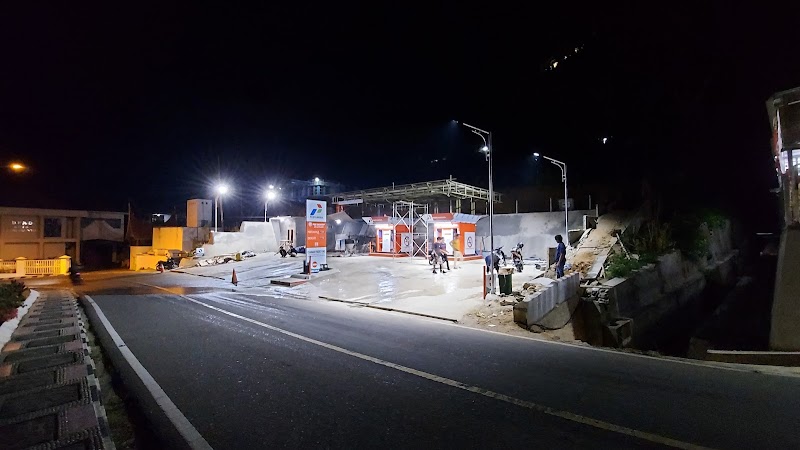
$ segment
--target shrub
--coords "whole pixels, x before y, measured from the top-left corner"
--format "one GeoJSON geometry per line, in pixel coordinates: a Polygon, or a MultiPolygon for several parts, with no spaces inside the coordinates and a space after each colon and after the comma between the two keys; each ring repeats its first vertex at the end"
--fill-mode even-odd
{"type": "Polygon", "coordinates": [[[24,303],[25,297],[23,293],[25,289],[25,284],[16,281],[12,281],[9,283],[4,283],[0,284],[0,319],[6,316],[24,303]]]}
{"type": "Polygon", "coordinates": [[[631,240],[631,246],[634,252],[640,255],[652,255],[656,256],[664,254],[670,251],[675,246],[671,235],[670,224],[652,220],[643,225],[631,240]]]}
{"type": "Polygon", "coordinates": [[[705,222],[700,214],[691,214],[676,217],[673,221],[674,234],[676,246],[681,252],[685,256],[693,260],[699,260],[705,258],[708,253],[708,233],[709,225],[703,226],[705,222]]]}
{"type": "Polygon", "coordinates": [[[624,255],[620,253],[616,253],[609,258],[607,267],[606,268],[606,278],[625,277],[635,270],[639,269],[647,263],[639,259],[628,258],[624,255]]]}

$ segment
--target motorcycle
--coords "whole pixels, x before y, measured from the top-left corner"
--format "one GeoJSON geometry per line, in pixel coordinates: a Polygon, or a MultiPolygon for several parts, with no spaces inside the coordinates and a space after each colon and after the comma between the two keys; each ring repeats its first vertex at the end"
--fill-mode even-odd
{"type": "Polygon", "coordinates": [[[179,268],[179,264],[174,258],[170,257],[165,261],[159,261],[156,266],[156,271],[162,272],[165,270],[171,270],[179,268]]]}
{"type": "MultiPolygon", "coordinates": [[[[506,255],[502,250],[502,246],[495,249],[492,253],[491,257],[494,268],[496,270],[507,265],[506,255]]],[[[485,259],[488,267],[489,265],[489,260],[490,256],[486,256],[485,259]]]]}
{"type": "Polygon", "coordinates": [[[522,272],[524,266],[522,253],[522,249],[525,245],[522,243],[518,243],[511,253],[512,255],[512,260],[513,264],[518,272],[522,272]]]}
{"type": "Polygon", "coordinates": [[[79,267],[73,265],[73,266],[70,267],[69,272],[69,278],[73,285],[81,285],[83,284],[83,280],[80,272],[79,267]]]}
{"type": "Polygon", "coordinates": [[[296,257],[298,253],[296,248],[294,246],[290,246],[289,251],[287,251],[282,245],[279,249],[279,253],[283,259],[287,256],[287,255],[291,257],[296,257]]]}

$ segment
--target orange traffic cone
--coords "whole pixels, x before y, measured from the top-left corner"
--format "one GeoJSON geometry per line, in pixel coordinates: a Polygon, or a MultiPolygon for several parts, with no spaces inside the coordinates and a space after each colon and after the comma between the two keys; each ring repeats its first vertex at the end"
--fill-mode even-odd
{"type": "Polygon", "coordinates": [[[236,273],[234,268],[232,274],[232,278],[231,282],[236,286],[238,285],[238,281],[236,273]]]}

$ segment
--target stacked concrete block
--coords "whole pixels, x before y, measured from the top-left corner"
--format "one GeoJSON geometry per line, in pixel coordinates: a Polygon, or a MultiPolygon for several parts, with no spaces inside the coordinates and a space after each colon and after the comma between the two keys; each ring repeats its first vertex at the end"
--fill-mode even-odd
{"type": "Polygon", "coordinates": [[[557,280],[545,289],[534,294],[530,295],[516,305],[514,309],[514,317],[517,322],[525,322],[528,326],[538,322],[559,305],[569,299],[579,295],[580,283],[580,274],[574,273],[557,280]]]}

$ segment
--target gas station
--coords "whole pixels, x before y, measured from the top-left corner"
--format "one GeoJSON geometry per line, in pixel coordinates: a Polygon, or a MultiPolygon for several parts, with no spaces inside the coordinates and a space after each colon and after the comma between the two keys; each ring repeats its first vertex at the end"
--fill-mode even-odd
{"type": "MultiPolygon", "coordinates": [[[[488,242],[483,242],[487,237],[476,236],[476,223],[483,216],[476,214],[477,207],[482,206],[488,212],[489,190],[461,183],[451,177],[447,179],[340,193],[333,197],[333,203],[339,212],[358,204],[362,211],[377,210],[379,215],[361,217],[364,221],[375,229],[375,241],[369,254],[373,256],[396,257],[422,256],[427,257],[432,241],[439,237],[444,237],[450,255],[454,251],[450,245],[457,233],[465,259],[479,259],[483,250],[489,247],[488,242]],[[392,215],[387,214],[390,206],[392,215]]],[[[494,192],[495,202],[501,202],[501,194],[494,192]]]]}

